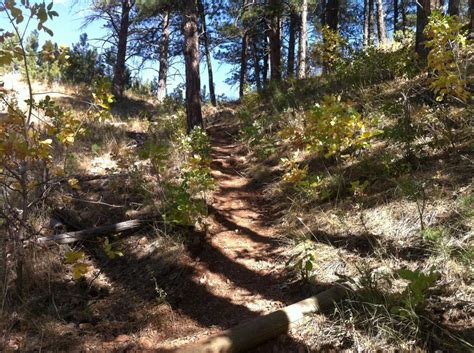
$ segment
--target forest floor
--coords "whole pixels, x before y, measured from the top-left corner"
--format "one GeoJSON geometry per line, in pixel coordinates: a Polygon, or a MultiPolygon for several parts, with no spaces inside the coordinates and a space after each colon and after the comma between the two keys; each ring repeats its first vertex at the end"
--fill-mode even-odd
{"type": "MultiPolygon", "coordinates": [[[[206,231],[183,234],[187,239],[179,244],[157,238],[153,230],[143,230],[123,239],[121,247],[124,256],[113,260],[107,258],[94,242],[85,246],[94,270],[87,280],[49,283],[53,302],[27,304],[27,315],[13,318],[3,333],[3,345],[7,351],[34,351],[39,348],[48,351],[167,351],[293,303],[306,297],[310,293],[302,291],[295,274],[285,266],[288,255],[288,245],[281,241],[271,205],[262,196],[262,185],[245,176],[245,171],[249,166],[246,160],[247,152],[237,138],[239,131],[232,108],[223,108],[208,118],[212,149],[212,174],[218,185],[211,198],[206,231]],[[56,317],[51,317],[50,311],[56,311],[56,317]]],[[[305,346],[289,336],[283,336],[258,348],[255,352],[306,352],[305,346]]],[[[104,197],[104,205],[118,203],[112,199],[102,180],[84,183],[81,191],[90,195],[97,193],[104,197]]],[[[100,204],[83,208],[83,219],[98,218],[100,204]]],[[[118,209],[111,209],[114,215],[108,222],[125,217],[118,209]]],[[[322,286],[315,291],[326,289],[322,286]]]]}
{"type": "MultiPolygon", "coordinates": [[[[218,186],[208,199],[209,214],[203,231],[184,230],[177,233],[151,227],[110,239],[124,255],[113,259],[105,254],[100,242],[87,242],[78,247],[63,246],[34,254],[37,260],[30,282],[31,296],[0,320],[0,351],[114,351],[119,352],[168,351],[293,303],[324,290],[342,276],[355,279],[364,269],[415,268],[429,257],[414,230],[417,226],[416,203],[399,199],[392,184],[377,184],[357,203],[350,198],[297,208],[286,190],[277,183],[283,172],[279,163],[281,157],[278,153],[260,162],[239,138],[239,120],[236,115],[237,106],[230,104],[217,109],[205,107],[206,125],[211,140],[212,174],[218,186]],[[288,259],[295,254],[297,235],[309,233],[317,254],[312,284],[304,284],[294,266],[288,265],[288,259]],[[65,251],[80,249],[86,253],[90,272],[80,280],[73,279],[63,260],[65,251]]],[[[133,173],[113,173],[116,164],[111,155],[111,145],[131,147],[135,155],[150,136],[148,128],[155,112],[142,116],[131,110],[116,120],[90,129],[91,133],[76,150],[78,174],[101,177],[81,180],[79,190],[62,190],[73,195],[67,205],[79,218],[82,228],[113,223],[136,217],[146,211],[143,188],[137,188],[133,173]]],[[[394,347],[406,331],[392,332],[393,342],[378,341],[379,332],[392,325],[392,318],[376,317],[372,311],[355,316],[358,309],[344,307],[334,315],[313,315],[305,325],[259,347],[255,352],[301,352],[394,347]]],[[[436,174],[436,197],[429,201],[426,212],[430,224],[445,223],[458,229],[459,217],[453,195],[472,189],[472,148],[464,147],[455,155],[439,155],[425,161],[421,168],[412,174],[416,176],[436,174]]],[[[450,272],[430,303],[431,319],[441,331],[432,330],[425,340],[436,342],[429,348],[441,346],[435,338],[440,331],[472,342],[472,302],[468,299],[471,293],[465,269],[449,265],[450,272]]],[[[360,165],[361,171],[354,171],[352,179],[377,171],[360,165]]],[[[151,104],[138,104],[139,112],[148,111],[151,104]]],[[[407,344],[414,348],[414,339],[407,337],[407,344]]],[[[452,260],[439,259],[440,263],[452,260]]]]}

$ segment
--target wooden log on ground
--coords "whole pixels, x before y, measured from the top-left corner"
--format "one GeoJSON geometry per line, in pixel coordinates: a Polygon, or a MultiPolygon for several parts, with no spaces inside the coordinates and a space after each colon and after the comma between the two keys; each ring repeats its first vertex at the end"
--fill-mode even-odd
{"type": "Polygon", "coordinates": [[[317,313],[323,311],[334,305],[334,303],[349,296],[351,291],[347,288],[340,286],[335,286],[325,291],[306,299],[269,314],[256,318],[235,327],[188,345],[178,348],[173,352],[178,353],[213,353],[244,352],[256,347],[267,341],[280,335],[288,332],[290,328],[299,325],[306,314],[317,313]]]}
{"type": "Polygon", "coordinates": [[[37,238],[37,243],[42,245],[65,244],[76,242],[82,240],[88,240],[95,237],[102,236],[119,233],[125,231],[137,229],[150,222],[149,221],[136,219],[135,220],[131,220],[108,225],[101,226],[73,232],[68,232],[51,236],[37,238]]]}

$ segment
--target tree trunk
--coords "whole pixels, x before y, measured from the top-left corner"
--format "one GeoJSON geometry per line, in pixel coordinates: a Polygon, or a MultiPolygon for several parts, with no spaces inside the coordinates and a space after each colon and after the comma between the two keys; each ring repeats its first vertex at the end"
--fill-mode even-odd
{"type": "Polygon", "coordinates": [[[169,11],[165,11],[163,15],[163,28],[160,46],[159,73],[158,90],[157,97],[159,102],[162,102],[166,96],[167,91],[166,90],[167,76],[169,65],[168,57],[169,43],[169,11]]]}
{"type": "Polygon", "coordinates": [[[339,0],[328,0],[326,6],[326,23],[329,28],[333,31],[337,31],[338,30],[339,10],[339,0]]]}
{"type": "Polygon", "coordinates": [[[108,225],[90,228],[78,231],[70,232],[49,236],[41,237],[37,239],[37,243],[43,245],[66,244],[73,243],[78,241],[94,239],[94,238],[127,231],[139,229],[151,221],[137,219],[135,220],[130,220],[108,225]]]}
{"type": "Polygon", "coordinates": [[[394,31],[395,33],[398,29],[398,25],[399,11],[399,5],[398,1],[400,0],[393,0],[394,14],[393,25],[394,31]]]}
{"type": "Polygon", "coordinates": [[[257,90],[261,90],[262,86],[260,75],[260,61],[258,55],[258,50],[256,41],[256,37],[254,36],[251,41],[252,43],[252,50],[253,58],[254,70],[256,86],[257,90]]]}
{"type": "Polygon", "coordinates": [[[418,0],[417,4],[416,25],[416,38],[415,49],[419,56],[420,56],[421,60],[425,61],[428,55],[428,49],[424,45],[426,38],[424,34],[424,30],[428,22],[428,18],[431,12],[431,0],[418,0]]]}
{"type": "Polygon", "coordinates": [[[363,48],[367,48],[369,44],[369,0],[364,0],[364,14],[363,33],[363,48]]]}
{"type": "Polygon", "coordinates": [[[187,125],[187,133],[191,132],[196,126],[203,126],[201,107],[200,90],[200,76],[199,65],[200,61],[199,44],[197,17],[197,7],[196,0],[185,0],[183,19],[183,31],[185,43],[184,46],[185,70],[186,76],[186,103],[187,125]]]}
{"type": "Polygon", "coordinates": [[[460,14],[460,0],[449,0],[448,7],[448,15],[453,16],[459,16],[460,14]]]}
{"type": "Polygon", "coordinates": [[[474,0],[471,0],[470,3],[470,33],[473,34],[474,34],[474,0]]]}
{"type": "Polygon", "coordinates": [[[373,45],[373,39],[375,23],[374,20],[374,0],[368,0],[368,44],[369,46],[373,45]]]}
{"type": "Polygon", "coordinates": [[[251,351],[263,343],[271,339],[287,333],[292,329],[299,329],[305,322],[304,317],[309,314],[320,313],[326,311],[339,301],[351,296],[352,292],[351,288],[336,287],[336,286],[318,294],[268,314],[260,316],[224,331],[204,338],[195,342],[174,350],[175,353],[215,353],[246,352],[251,351]]]}
{"type": "Polygon", "coordinates": [[[127,46],[128,37],[129,21],[129,15],[132,4],[130,0],[122,0],[121,19],[118,37],[117,55],[116,62],[114,69],[112,92],[117,98],[123,97],[124,88],[125,82],[125,66],[127,46]]]}
{"type": "Polygon", "coordinates": [[[271,12],[270,25],[270,60],[271,80],[277,81],[281,79],[281,49],[280,26],[280,7],[281,5],[280,0],[269,0],[270,8],[271,12]]]}
{"type": "Polygon", "coordinates": [[[266,35],[264,37],[264,46],[263,65],[263,71],[262,75],[263,79],[263,83],[264,87],[266,87],[268,82],[269,59],[269,55],[270,47],[269,49],[268,39],[266,35]]]}
{"type": "Polygon", "coordinates": [[[299,40],[298,57],[298,78],[303,80],[306,76],[307,44],[307,23],[308,5],[307,0],[303,0],[302,5],[301,13],[300,32],[299,40]]]}
{"type": "Polygon", "coordinates": [[[213,74],[211,57],[210,48],[209,37],[207,33],[206,17],[205,13],[205,9],[202,0],[198,0],[198,4],[202,28],[203,36],[205,51],[207,67],[208,71],[209,89],[211,103],[213,106],[217,106],[215,91],[215,87],[213,79],[213,74]]]}
{"type": "Polygon", "coordinates": [[[406,3],[406,0],[401,0],[401,4],[400,2],[401,8],[402,22],[402,26],[401,30],[404,32],[406,31],[407,23],[406,3]]]}
{"type": "Polygon", "coordinates": [[[379,46],[382,46],[386,44],[387,40],[387,36],[385,22],[385,12],[383,6],[383,1],[381,0],[376,0],[377,23],[377,29],[379,46]]]}
{"type": "Polygon", "coordinates": [[[239,92],[239,98],[242,99],[244,94],[245,85],[247,82],[247,71],[248,43],[249,39],[247,31],[245,31],[242,38],[241,47],[241,66],[240,71],[239,92]]]}
{"type": "Polygon", "coordinates": [[[292,11],[290,15],[289,32],[288,48],[287,67],[287,77],[294,77],[295,67],[295,52],[296,38],[297,26],[298,18],[296,14],[292,11]]]}

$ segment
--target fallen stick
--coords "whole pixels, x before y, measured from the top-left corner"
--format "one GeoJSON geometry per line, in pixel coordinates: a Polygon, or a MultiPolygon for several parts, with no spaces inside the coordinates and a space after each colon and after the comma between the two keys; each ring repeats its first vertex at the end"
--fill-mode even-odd
{"type": "Polygon", "coordinates": [[[194,343],[178,348],[172,352],[179,353],[213,353],[244,352],[256,347],[270,339],[274,338],[289,331],[290,327],[294,327],[302,320],[305,315],[320,312],[329,308],[336,302],[347,297],[350,293],[350,289],[340,286],[334,286],[328,290],[274,312],[251,320],[222,332],[211,336],[194,343]]]}
{"type": "Polygon", "coordinates": [[[41,237],[37,239],[37,243],[43,245],[62,244],[66,244],[71,243],[82,240],[87,240],[99,236],[103,236],[117,233],[130,230],[136,229],[141,227],[149,221],[135,219],[137,220],[131,220],[108,225],[91,228],[79,231],[69,232],[64,233],[45,237],[41,237]]]}

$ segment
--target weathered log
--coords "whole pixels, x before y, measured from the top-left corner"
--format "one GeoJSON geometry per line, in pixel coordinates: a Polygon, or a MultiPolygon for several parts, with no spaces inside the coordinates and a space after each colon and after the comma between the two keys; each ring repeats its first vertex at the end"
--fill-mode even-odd
{"type": "Polygon", "coordinates": [[[69,232],[64,233],[45,237],[41,237],[37,239],[37,243],[43,245],[62,244],[66,244],[71,243],[82,240],[86,240],[100,236],[103,236],[122,232],[137,229],[149,222],[150,221],[136,219],[135,220],[131,220],[108,225],[91,228],[79,231],[69,232]]]}
{"type": "Polygon", "coordinates": [[[304,316],[308,314],[320,312],[329,308],[336,302],[347,297],[350,293],[350,290],[341,286],[335,286],[325,291],[306,299],[269,314],[256,318],[232,328],[199,341],[176,349],[174,353],[214,353],[243,352],[256,347],[265,342],[280,335],[288,332],[290,328],[296,326],[303,321],[304,316]]]}

